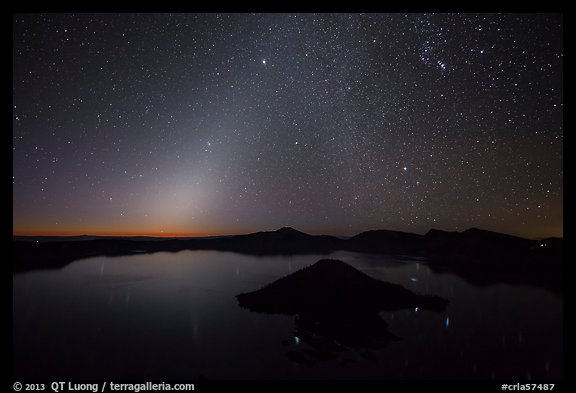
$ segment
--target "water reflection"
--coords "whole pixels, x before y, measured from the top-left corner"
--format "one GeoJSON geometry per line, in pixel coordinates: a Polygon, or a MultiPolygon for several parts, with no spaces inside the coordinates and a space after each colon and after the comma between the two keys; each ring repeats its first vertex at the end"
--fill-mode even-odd
{"type": "Polygon", "coordinates": [[[310,347],[301,332],[295,332],[294,317],[250,313],[237,307],[236,294],[251,291],[325,257],[318,255],[283,257],[258,257],[212,251],[184,251],[112,258],[100,257],[75,262],[60,270],[31,272],[13,276],[13,315],[14,377],[19,379],[96,378],[194,379],[201,375],[210,378],[277,378],[281,379],[304,378],[411,378],[543,379],[550,380],[562,378],[562,297],[542,289],[504,284],[476,287],[447,272],[434,273],[424,261],[404,260],[353,253],[334,253],[329,257],[338,258],[377,279],[399,284],[414,291],[442,296],[450,300],[449,314],[410,309],[379,313],[390,333],[402,339],[391,342],[384,350],[353,350],[337,358],[315,361],[311,367],[295,362],[284,355],[289,351],[304,352],[306,358],[322,357],[310,347]]]}
{"type": "Polygon", "coordinates": [[[193,325],[193,337],[195,341],[197,341],[199,337],[199,332],[200,326],[198,322],[196,321],[194,321],[192,327],[193,325]]]}

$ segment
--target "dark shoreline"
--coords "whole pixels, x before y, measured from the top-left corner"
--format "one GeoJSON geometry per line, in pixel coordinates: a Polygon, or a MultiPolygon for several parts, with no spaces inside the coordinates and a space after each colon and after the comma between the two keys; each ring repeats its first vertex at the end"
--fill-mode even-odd
{"type": "Polygon", "coordinates": [[[176,252],[184,250],[208,250],[227,251],[259,256],[297,254],[328,254],[334,251],[348,251],[390,255],[406,255],[424,258],[434,271],[444,271],[458,275],[475,285],[486,285],[499,282],[534,285],[562,293],[562,270],[563,240],[558,238],[531,240],[504,234],[472,228],[462,232],[429,231],[426,235],[383,230],[364,232],[348,239],[322,235],[314,236],[289,228],[283,228],[276,231],[221,237],[176,239],[142,238],[99,238],[77,237],[41,242],[13,239],[13,274],[42,269],[59,269],[76,260],[99,256],[118,256],[159,252],[176,252]]]}

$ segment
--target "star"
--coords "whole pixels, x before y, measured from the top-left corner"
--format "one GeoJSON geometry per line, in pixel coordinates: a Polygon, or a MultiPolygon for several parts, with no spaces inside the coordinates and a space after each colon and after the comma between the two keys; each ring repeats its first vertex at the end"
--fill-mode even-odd
{"type": "Polygon", "coordinates": [[[52,232],[57,214],[60,234],[106,228],[112,234],[119,213],[113,206],[134,206],[140,213],[121,216],[124,230],[183,233],[257,231],[287,224],[305,230],[351,236],[369,228],[395,229],[425,233],[432,225],[450,230],[474,225],[531,237],[562,236],[563,152],[563,18],[554,14],[296,14],[63,14],[14,14],[13,41],[13,233],[30,233],[31,228],[52,232]],[[143,211],[151,212],[144,221],[143,211]]]}

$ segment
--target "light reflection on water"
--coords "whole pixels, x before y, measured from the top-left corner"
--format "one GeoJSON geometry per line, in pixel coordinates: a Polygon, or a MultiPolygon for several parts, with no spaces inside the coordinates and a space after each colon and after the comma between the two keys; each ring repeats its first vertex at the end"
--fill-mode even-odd
{"type": "Polygon", "coordinates": [[[439,313],[416,309],[381,313],[391,332],[401,338],[384,349],[367,354],[361,350],[347,353],[345,362],[318,361],[311,368],[295,363],[285,355],[295,345],[305,345],[293,333],[293,316],[255,314],[238,307],[235,295],[255,290],[272,281],[326,257],[318,255],[261,257],[214,251],[184,251],[176,253],[143,254],[112,258],[100,257],[77,261],[60,270],[31,272],[13,276],[14,377],[78,377],[93,378],[128,377],[195,379],[199,377],[214,378],[409,378],[554,379],[562,377],[562,297],[542,289],[501,284],[485,287],[476,287],[451,274],[435,274],[420,260],[408,260],[346,252],[335,252],[329,257],[341,259],[375,278],[399,284],[415,292],[447,298],[450,302],[446,311],[439,313]]]}

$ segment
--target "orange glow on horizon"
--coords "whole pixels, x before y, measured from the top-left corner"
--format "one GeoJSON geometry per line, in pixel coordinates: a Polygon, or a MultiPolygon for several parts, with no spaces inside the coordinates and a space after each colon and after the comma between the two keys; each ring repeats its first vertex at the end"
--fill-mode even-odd
{"type": "Polygon", "coordinates": [[[221,236],[243,234],[252,232],[248,228],[224,226],[220,227],[208,226],[188,227],[175,225],[171,226],[157,225],[152,225],[148,222],[141,225],[133,225],[133,223],[123,223],[120,225],[109,225],[108,223],[95,221],[92,225],[83,225],[65,224],[61,223],[57,226],[48,226],[35,222],[29,222],[13,223],[13,236],[98,236],[121,237],[134,237],[138,236],[147,237],[171,238],[221,236]]]}
{"type": "MultiPolygon", "coordinates": [[[[252,229],[253,230],[239,230],[216,232],[218,231],[208,232],[164,232],[144,231],[140,232],[130,231],[117,231],[119,232],[96,230],[92,231],[88,230],[84,231],[74,230],[67,231],[63,230],[59,231],[27,230],[13,230],[13,236],[60,236],[64,237],[79,236],[127,237],[143,237],[166,238],[184,238],[201,237],[220,236],[241,235],[261,231],[252,229]]],[[[511,233],[504,231],[495,230],[497,232],[513,234],[522,237],[530,239],[540,239],[550,237],[554,237],[563,238],[563,227],[550,227],[540,231],[529,231],[518,233],[511,233]]],[[[318,235],[323,234],[317,231],[313,231],[308,234],[318,235]]],[[[495,229],[485,228],[487,230],[493,230],[495,229]]]]}
{"type": "Polygon", "coordinates": [[[13,236],[84,236],[99,236],[122,237],[154,237],[161,238],[196,237],[222,236],[243,234],[245,233],[165,233],[133,232],[121,233],[123,232],[88,232],[84,233],[74,232],[39,232],[33,231],[29,232],[21,231],[13,232],[13,236]]]}

